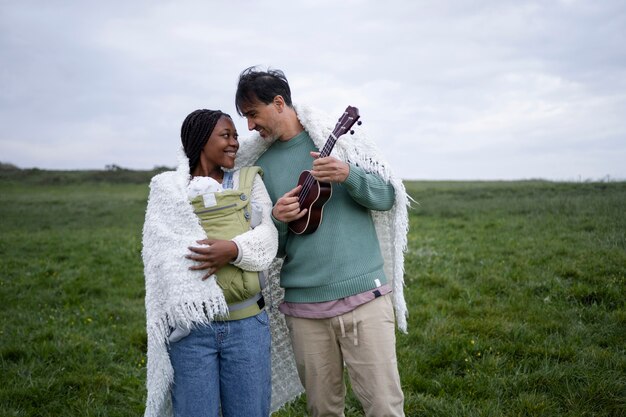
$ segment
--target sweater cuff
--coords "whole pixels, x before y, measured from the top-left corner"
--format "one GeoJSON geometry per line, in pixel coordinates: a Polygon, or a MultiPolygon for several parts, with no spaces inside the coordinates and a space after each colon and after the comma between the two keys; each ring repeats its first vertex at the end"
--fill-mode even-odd
{"type": "Polygon", "coordinates": [[[279,236],[288,232],[288,223],[283,222],[276,219],[272,213],[271,218],[278,232],[279,236]]]}
{"type": "Polygon", "coordinates": [[[353,164],[349,164],[349,173],[347,179],[343,183],[344,186],[350,190],[354,190],[366,179],[366,175],[365,171],[361,168],[353,164]]]}
{"type": "Polygon", "coordinates": [[[237,255],[236,259],[230,262],[232,264],[236,266],[240,263],[243,257],[243,253],[242,248],[238,241],[234,239],[232,241],[236,244],[238,252],[237,255]]]}

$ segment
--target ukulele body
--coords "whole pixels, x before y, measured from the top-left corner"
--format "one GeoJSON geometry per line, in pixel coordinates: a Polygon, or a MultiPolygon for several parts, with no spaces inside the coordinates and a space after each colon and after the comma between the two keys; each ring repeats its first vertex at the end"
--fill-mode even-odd
{"type": "MultiPolygon", "coordinates": [[[[315,232],[321,222],[323,213],[323,207],[330,198],[332,194],[332,187],[330,183],[314,181],[307,196],[301,204],[301,209],[308,209],[307,214],[301,218],[288,223],[289,229],[295,234],[309,234],[315,232]]],[[[311,176],[310,171],[306,170],[301,173],[298,181],[298,185],[302,185],[311,176]]]]}

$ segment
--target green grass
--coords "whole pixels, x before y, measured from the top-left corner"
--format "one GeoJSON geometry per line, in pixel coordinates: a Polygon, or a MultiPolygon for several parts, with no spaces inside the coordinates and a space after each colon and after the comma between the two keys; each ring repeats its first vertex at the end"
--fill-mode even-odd
{"type": "MultiPolygon", "coordinates": [[[[408,416],[626,416],[626,183],[561,183],[527,181],[519,182],[406,182],[407,190],[420,203],[411,210],[411,227],[406,264],[406,296],[410,311],[408,335],[398,334],[397,347],[408,416]]],[[[145,397],[145,335],[141,249],[141,234],[149,173],[121,172],[51,172],[32,170],[0,173],[0,416],[142,416],[145,397]]],[[[306,415],[302,398],[274,415],[283,417],[306,415]]],[[[361,416],[360,406],[351,392],[348,397],[346,416],[361,416]]]]}
{"type": "Polygon", "coordinates": [[[142,264],[140,259],[142,218],[147,194],[147,185],[115,185],[104,183],[62,185],[0,184],[0,300],[0,315],[2,326],[0,335],[1,373],[3,382],[0,387],[0,416],[126,416],[143,414],[146,340],[144,320],[142,264]]]}
{"type": "Polygon", "coordinates": [[[412,213],[406,277],[411,308],[411,334],[399,338],[398,349],[403,370],[402,379],[407,395],[407,415],[474,416],[625,415],[626,385],[626,332],[624,307],[626,263],[626,184],[558,184],[543,182],[497,183],[407,183],[408,191],[422,204],[412,213]]]}

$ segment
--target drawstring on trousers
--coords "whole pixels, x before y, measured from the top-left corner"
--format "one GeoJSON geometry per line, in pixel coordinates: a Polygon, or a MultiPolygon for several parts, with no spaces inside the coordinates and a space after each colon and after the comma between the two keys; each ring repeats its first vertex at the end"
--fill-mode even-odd
{"type": "Polygon", "coordinates": [[[345,330],[345,328],[342,316],[340,316],[338,317],[341,331],[341,336],[342,338],[346,337],[345,330]]]}
{"type": "MultiPolygon", "coordinates": [[[[354,345],[358,347],[358,334],[356,318],[354,314],[352,314],[353,333],[353,337],[354,345]]],[[[338,318],[340,326],[341,332],[341,338],[346,337],[345,328],[344,322],[342,316],[339,316],[338,318]]]]}

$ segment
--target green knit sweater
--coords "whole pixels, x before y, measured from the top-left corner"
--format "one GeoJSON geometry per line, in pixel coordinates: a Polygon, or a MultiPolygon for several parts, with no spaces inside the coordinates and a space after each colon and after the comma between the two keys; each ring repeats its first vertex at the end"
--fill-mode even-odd
{"type": "MultiPolygon", "coordinates": [[[[297,235],[289,232],[287,224],[274,220],[279,233],[279,256],[284,256],[284,263],[281,272],[281,286],[285,288],[285,302],[321,302],[339,299],[373,289],[387,281],[383,268],[383,261],[370,210],[390,210],[394,203],[395,194],[393,186],[374,174],[366,173],[363,169],[351,164],[349,176],[343,184],[332,184],[332,196],[325,205],[321,225],[313,234],[297,235]]],[[[287,142],[276,141],[255,163],[264,170],[264,182],[273,203],[296,185],[301,171],[312,168],[313,159],[309,151],[317,151],[308,133],[304,131],[287,142]]]]}

